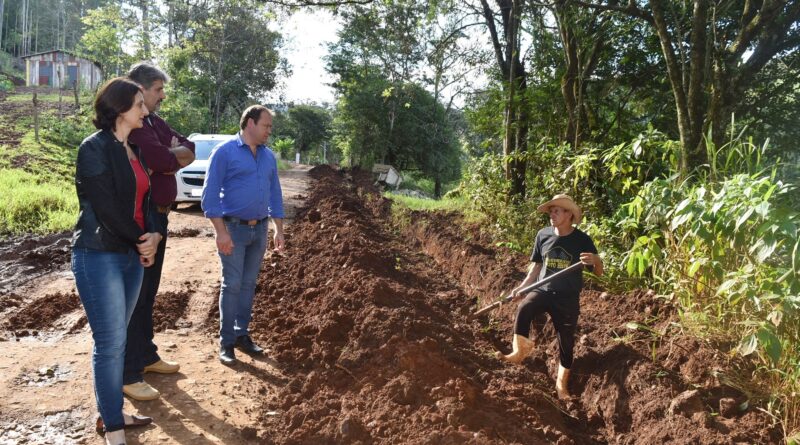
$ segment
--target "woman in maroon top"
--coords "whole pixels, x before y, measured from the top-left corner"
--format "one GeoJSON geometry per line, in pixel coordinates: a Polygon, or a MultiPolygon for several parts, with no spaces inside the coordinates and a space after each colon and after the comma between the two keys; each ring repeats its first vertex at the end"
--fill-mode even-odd
{"type": "Polygon", "coordinates": [[[100,130],[86,138],[79,147],[76,169],[76,190],[79,198],[80,212],[73,237],[72,267],[81,301],[85,309],[94,340],[93,360],[94,388],[100,417],[97,421],[97,429],[110,445],[125,444],[124,428],[150,424],[153,419],[123,413],[122,382],[127,325],[138,297],[144,268],[151,265],[162,236],[152,217],[149,176],[136,146],[127,141],[132,129],[141,127],[143,119],[148,113],[140,86],[126,78],[115,78],[103,85],[95,98],[95,126],[100,130]]]}

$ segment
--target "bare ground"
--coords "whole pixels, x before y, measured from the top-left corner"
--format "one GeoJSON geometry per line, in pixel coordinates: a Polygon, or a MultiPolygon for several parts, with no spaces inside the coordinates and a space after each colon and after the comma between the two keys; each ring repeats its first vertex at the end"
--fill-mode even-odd
{"type": "MultiPolygon", "coordinates": [[[[125,400],[125,409],[158,419],[153,426],[127,432],[128,443],[225,444],[254,443],[257,402],[246,396],[263,376],[272,375],[279,383],[280,373],[269,359],[258,361],[240,353],[243,366],[233,369],[221,365],[217,359],[217,339],[206,317],[218,301],[219,264],[212,229],[196,204],[181,204],[176,212],[170,213],[170,235],[155,316],[156,324],[171,327],[155,334],[163,358],[181,362],[181,371],[174,375],[147,374],[145,379],[162,393],[161,399],[147,402],[125,400]]],[[[52,444],[103,443],[93,430],[96,414],[90,366],[92,339],[77,297],[68,262],[62,258],[50,267],[50,261],[2,254],[5,244],[0,246],[0,318],[0,436],[0,444],[52,444]],[[54,320],[43,320],[41,306],[52,307],[56,300],[65,304],[52,311],[54,320]]],[[[307,188],[307,167],[280,173],[289,223],[307,188]]],[[[65,234],[42,241],[27,240],[31,246],[64,245],[65,234]]]]}

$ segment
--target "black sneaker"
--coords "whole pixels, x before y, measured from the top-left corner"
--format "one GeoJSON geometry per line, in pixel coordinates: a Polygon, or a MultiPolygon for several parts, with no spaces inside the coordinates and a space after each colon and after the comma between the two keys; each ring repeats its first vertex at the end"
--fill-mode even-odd
{"type": "Polygon", "coordinates": [[[254,343],[249,335],[245,335],[243,336],[237,337],[236,341],[235,346],[244,352],[248,354],[254,355],[258,355],[263,353],[263,349],[254,343]]]}
{"type": "Polygon", "coordinates": [[[220,362],[226,365],[232,365],[236,363],[236,359],[233,346],[220,346],[219,358],[220,362]]]}

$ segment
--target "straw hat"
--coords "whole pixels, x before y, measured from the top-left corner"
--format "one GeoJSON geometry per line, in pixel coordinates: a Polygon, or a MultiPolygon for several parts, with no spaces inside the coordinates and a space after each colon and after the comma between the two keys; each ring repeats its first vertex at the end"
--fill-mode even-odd
{"type": "Polygon", "coordinates": [[[581,223],[582,213],[580,208],[569,195],[563,194],[559,194],[554,196],[551,200],[539,206],[537,210],[544,213],[549,213],[550,207],[555,206],[563,208],[571,212],[572,214],[572,223],[577,224],[581,223]]]}

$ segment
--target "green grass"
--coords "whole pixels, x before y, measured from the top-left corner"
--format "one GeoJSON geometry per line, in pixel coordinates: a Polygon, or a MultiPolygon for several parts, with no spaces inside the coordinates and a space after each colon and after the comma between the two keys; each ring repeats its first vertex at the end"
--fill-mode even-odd
{"type": "Polygon", "coordinates": [[[45,178],[20,169],[2,168],[0,172],[0,190],[4,190],[4,199],[0,201],[0,236],[17,235],[27,233],[34,233],[43,234],[63,231],[71,229],[75,223],[79,210],[77,197],[72,183],[65,181],[50,182],[45,178]]]}
{"type": "Polygon", "coordinates": [[[464,212],[467,206],[466,200],[462,198],[449,198],[436,200],[432,199],[417,198],[400,195],[385,191],[384,196],[393,200],[412,210],[431,211],[453,211],[464,212]]]}
{"type": "MultiPolygon", "coordinates": [[[[8,102],[23,102],[32,103],[33,95],[32,93],[22,93],[20,94],[14,94],[7,97],[6,100],[8,102]]],[[[37,99],[41,101],[48,102],[59,102],[59,94],[37,94],[37,99]]],[[[71,91],[65,91],[62,97],[62,102],[70,102],[74,103],[74,97],[71,91]]]]}
{"type": "Polygon", "coordinates": [[[280,171],[290,170],[292,168],[289,162],[285,160],[281,159],[277,159],[278,169],[280,171]]]}

